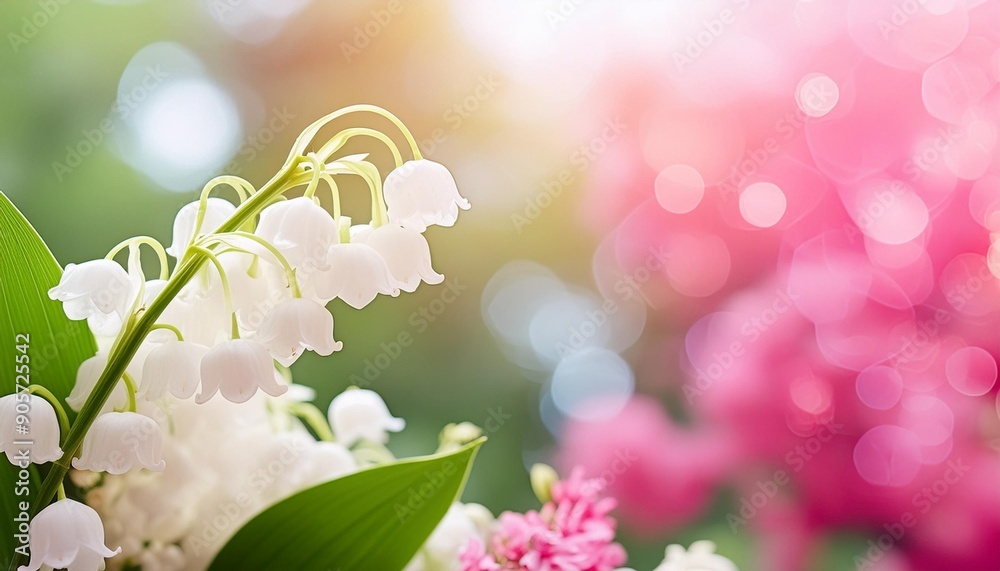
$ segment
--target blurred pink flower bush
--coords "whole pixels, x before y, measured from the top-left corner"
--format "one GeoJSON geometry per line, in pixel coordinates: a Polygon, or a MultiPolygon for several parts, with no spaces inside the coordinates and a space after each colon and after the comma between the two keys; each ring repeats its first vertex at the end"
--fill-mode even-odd
{"type": "Polygon", "coordinates": [[[861,569],[983,569],[1000,567],[1000,465],[994,443],[1000,434],[995,383],[1000,349],[1000,238],[1000,164],[997,147],[1000,122],[1000,3],[969,0],[910,2],[879,0],[710,3],[669,53],[637,55],[632,65],[603,69],[594,117],[616,116],[634,127],[592,167],[583,208],[588,225],[606,234],[593,268],[601,291],[642,270],[650,251],[669,251],[667,262],[641,290],[657,314],[647,326],[655,333],[637,362],[639,386],[657,394],[668,393],[681,400],[691,421],[682,427],[651,397],[636,396],[617,416],[601,422],[572,421],[565,429],[560,465],[582,465],[605,480],[626,525],[651,533],[697,520],[721,486],[734,486],[739,497],[726,519],[735,533],[759,533],[759,568],[790,571],[807,567],[822,538],[832,531],[861,531],[871,538],[869,551],[855,562],[861,569]]]}

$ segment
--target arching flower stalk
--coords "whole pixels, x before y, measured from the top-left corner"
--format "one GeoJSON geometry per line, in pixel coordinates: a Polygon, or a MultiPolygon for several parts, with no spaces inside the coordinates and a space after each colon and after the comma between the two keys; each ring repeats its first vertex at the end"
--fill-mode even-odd
{"type": "MultiPolygon", "coordinates": [[[[220,176],[206,184],[198,200],[183,206],[175,218],[169,249],[149,237],[132,238],[116,246],[105,259],[69,265],[50,297],[61,302],[69,319],[86,320],[103,350],[80,366],[75,387],[67,402],[78,414],[72,425],[59,432],[47,411],[43,413],[45,441],[37,460],[54,462],[35,497],[32,545],[54,531],[51,513],[64,512],[90,527],[80,538],[76,568],[97,568],[111,552],[93,528],[95,516],[68,499],[49,505],[71,468],[117,474],[142,470],[162,470],[163,422],[149,417],[162,408],[194,396],[194,406],[211,407],[217,393],[232,404],[249,401],[260,391],[274,398],[290,390],[275,364],[290,365],[306,350],[329,356],[343,345],[333,337],[333,317],[324,306],[335,297],[360,310],[377,296],[412,292],[420,282],[439,284],[444,278],[431,268],[429,247],[420,233],[430,224],[453,225],[459,208],[468,209],[446,168],[423,159],[414,138],[398,118],[376,106],[356,105],[334,112],[309,125],[296,140],[282,168],[259,188],[236,176],[220,176]],[[355,242],[351,236],[351,220],[341,214],[338,176],[361,177],[371,194],[371,219],[367,235],[355,242]],[[319,130],[336,119],[355,113],[377,114],[392,123],[406,140],[413,160],[406,161],[390,135],[364,127],[349,128],[321,141],[319,130]],[[361,137],[386,145],[392,154],[395,167],[385,175],[363,155],[336,156],[348,141],[361,137]],[[150,247],[160,262],[160,278],[147,281],[142,269],[140,246],[150,247]],[[231,187],[239,198],[238,205],[214,195],[223,186],[231,187]],[[325,210],[316,195],[323,188],[329,189],[333,212],[325,210]],[[114,258],[127,248],[129,261],[124,268],[114,258]]],[[[402,429],[402,421],[391,416],[380,399],[359,390],[337,402],[332,431],[319,413],[307,415],[321,438],[332,439],[335,430],[343,441],[328,444],[316,457],[311,469],[343,471],[356,465],[344,448],[357,439],[384,442],[386,432],[402,429]],[[354,417],[361,413],[374,415],[367,421],[354,417]]],[[[66,563],[69,559],[42,554],[31,565],[66,563]]],[[[0,446],[5,446],[10,435],[0,432],[0,446]]],[[[7,401],[0,401],[0,416],[6,413],[7,401]]],[[[303,481],[315,481],[315,475],[302,476],[303,481]]]]}

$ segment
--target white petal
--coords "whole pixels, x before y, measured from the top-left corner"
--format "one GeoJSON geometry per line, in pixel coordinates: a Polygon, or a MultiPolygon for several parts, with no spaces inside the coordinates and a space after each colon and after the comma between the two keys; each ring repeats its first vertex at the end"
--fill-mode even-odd
{"type": "MultiPolygon", "coordinates": [[[[176,259],[182,258],[194,234],[197,216],[201,201],[194,201],[181,208],[175,218],[173,226],[173,237],[171,246],[165,251],[176,259]]],[[[209,197],[207,201],[206,210],[200,231],[200,235],[212,233],[234,213],[237,208],[230,202],[222,198],[209,197]]]]}
{"type": "MultiPolygon", "coordinates": [[[[79,412],[94,389],[107,364],[107,354],[100,353],[83,362],[78,369],[74,386],[66,401],[72,410],[79,412]]],[[[123,383],[119,381],[116,385],[102,410],[109,411],[115,408],[123,408],[128,402],[127,393],[123,383]]]]}
{"type": "Polygon", "coordinates": [[[201,361],[209,351],[209,347],[186,341],[170,341],[153,350],[146,359],[138,395],[149,400],[156,400],[168,391],[176,398],[183,399],[191,397],[200,386],[200,375],[201,361]]]}
{"type": "Polygon", "coordinates": [[[19,393],[0,397],[0,448],[12,463],[17,463],[20,451],[27,449],[29,462],[41,464],[59,459],[63,455],[60,445],[60,429],[54,408],[47,400],[36,395],[19,393]],[[15,430],[18,424],[17,417],[23,414],[28,420],[28,434],[17,434],[15,430]],[[15,444],[14,441],[29,441],[33,444],[28,446],[15,444]]]}
{"type": "Polygon", "coordinates": [[[202,389],[195,399],[198,404],[205,403],[219,391],[226,400],[235,403],[243,403],[250,399],[259,389],[272,396],[279,396],[288,390],[287,385],[280,385],[275,377],[272,360],[266,349],[259,343],[244,339],[237,339],[221,343],[212,348],[202,360],[201,367],[202,389]]]}
{"type": "Polygon", "coordinates": [[[333,298],[338,297],[354,308],[361,309],[369,303],[380,293],[395,296],[399,294],[398,286],[381,255],[371,247],[364,244],[347,243],[331,246],[327,257],[330,268],[322,277],[317,289],[319,296],[333,298]]]}
{"type": "Polygon", "coordinates": [[[73,468],[113,474],[122,474],[136,468],[145,468],[155,471],[162,471],[165,467],[165,463],[162,459],[163,439],[162,429],[153,419],[137,413],[129,412],[111,412],[100,415],[94,422],[84,439],[80,457],[73,460],[73,468]]]}
{"type": "Polygon", "coordinates": [[[303,350],[312,350],[321,355],[326,356],[342,348],[342,343],[335,341],[333,335],[334,323],[332,315],[322,305],[310,300],[298,298],[289,300],[277,306],[269,313],[258,331],[256,339],[265,347],[278,362],[285,366],[290,366],[301,354],[303,350]]]}
{"type": "Polygon", "coordinates": [[[61,277],[60,283],[48,291],[50,299],[62,301],[68,317],[74,320],[86,319],[94,315],[104,315],[115,313],[122,317],[132,301],[131,297],[134,293],[128,274],[122,266],[111,260],[98,259],[80,264],[68,264],[61,277]]]}
{"type": "Polygon", "coordinates": [[[349,447],[359,440],[366,440],[385,444],[388,440],[388,432],[398,432],[405,427],[405,420],[392,416],[382,398],[373,391],[365,389],[348,389],[333,399],[328,410],[328,416],[338,442],[349,447]]]}
{"type": "Polygon", "coordinates": [[[30,525],[30,547],[31,557],[28,566],[20,566],[19,571],[36,571],[45,565],[55,568],[68,568],[83,571],[96,571],[104,566],[104,558],[111,557],[119,553],[122,549],[110,550],[104,543],[104,528],[99,515],[91,507],[70,499],[62,499],[46,507],[35,516],[30,525]]]}
{"type": "Polygon", "coordinates": [[[310,198],[301,197],[269,205],[261,214],[260,221],[255,233],[275,246],[292,266],[297,268],[310,264],[323,266],[326,262],[325,257],[327,249],[337,241],[337,226],[330,214],[310,198]]]}
{"type": "Polygon", "coordinates": [[[407,162],[394,170],[387,176],[383,188],[384,197],[390,221],[421,233],[430,225],[452,226],[456,221],[459,209],[468,210],[470,206],[469,202],[459,194],[456,183],[450,172],[441,164],[424,159],[407,162]]]}
{"type": "Polygon", "coordinates": [[[421,280],[432,285],[444,282],[444,276],[434,271],[431,265],[431,256],[429,246],[423,235],[416,231],[407,229],[392,223],[373,229],[367,239],[366,244],[372,247],[384,258],[389,269],[403,291],[414,292],[421,280]]]}

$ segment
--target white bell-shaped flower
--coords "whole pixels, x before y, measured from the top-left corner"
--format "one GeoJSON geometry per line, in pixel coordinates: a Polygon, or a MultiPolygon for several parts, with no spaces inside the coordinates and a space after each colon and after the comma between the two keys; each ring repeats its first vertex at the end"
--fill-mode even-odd
{"type": "Polygon", "coordinates": [[[333,399],[328,410],[328,415],[330,423],[338,442],[345,446],[351,446],[360,439],[383,444],[388,441],[388,432],[400,432],[405,426],[405,420],[392,416],[381,396],[371,390],[351,388],[345,391],[333,399]]]}
{"type": "Polygon", "coordinates": [[[672,544],[667,547],[665,553],[665,560],[653,571],[739,571],[735,564],[728,559],[715,553],[715,544],[710,540],[695,541],[686,551],[680,544],[672,544]]]}
{"type": "Polygon", "coordinates": [[[325,307],[311,300],[299,298],[295,298],[282,303],[269,312],[257,332],[256,340],[268,350],[275,360],[285,366],[290,366],[306,350],[311,350],[322,356],[326,356],[342,348],[342,343],[335,340],[333,335],[334,325],[333,317],[325,307]]]}
{"type": "MultiPolygon", "coordinates": [[[[76,381],[66,401],[72,410],[79,412],[94,389],[102,373],[106,367],[108,357],[106,353],[100,353],[84,361],[77,370],[76,381]]],[[[103,410],[108,411],[126,406],[128,399],[126,389],[123,382],[119,381],[116,385],[104,406],[103,410]]]]}
{"type": "Polygon", "coordinates": [[[430,225],[453,226],[457,219],[459,209],[468,210],[470,206],[469,201],[460,195],[454,178],[445,166],[430,160],[422,159],[409,161],[389,173],[383,185],[383,193],[390,221],[421,233],[430,225]]]}
{"type": "Polygon", "coordinates": [[[164,439],[161,427],[152,418],[133,412],[110,412],[98,416],[84,438],[80,457],[73,460],[72,464],[75,469],[114,474],[122,474],[136,468],[146,468],[153,471],[161,471],[166,467],[162,457],[164,439]]]}
{"type": "Polygon", "coordinates": [[[357,309],[363,308],[380,293],[395,297],[399,295],[398,285],[393,277],[383,257],[374,249],[366,244],[354,243],[332,245],[328,254],[329,270],[325,272],[316,287],[317,294],[323,299],[340,298],[349,305],[357,309]]]}
{"type": "Polygon", "coordinates": [[[243,403],[250,399],[259,389],[271,396],[280,396],[288,390],[288,386],[279,384],[275,376],[272,359],[265,347],[258,342],[244,339],[235,339],[218,344],[209,351],[202,360],[201,365],[202,390],[196,397],[196,403],[203,404],[220,391],[225,400],[235,403],[243,403]]]}
{"type": "Polygon", "coordinates": [[[398,283],[400,289],[407,292],[415,291],[421,280],[431,285],[442,283],[445,277],[432,269],[430,248],[425,238],[419,232],[405,228],[397,224],[390,223],[358,235],[364,237],[358,242],[363,242],[377,251],[384,259],[393,277],[398,283]]]}
{"type": "MultiPolygon", "coordinates": [[[[179,295],[171,300],[157,322],[173,325],[181,331],[185,340],[213,347],[218,341],[228,338],[231,327],[231,315],[227,313],[224,294],[222,288],[205,288],[196,278],[183,287],[179,295]]],[[[147,295],[152,288],[158,295],[163,286],[158,283],[149,282],[147,286],[147,295]]],[[[161,332],[165,336],[169,336],[170,332],[161,332]]]]}
{"type": "MultiPolygon", "coordinates": [[[[172,245],[166,249],[167,253],[177,259],[182,258],[194,235],[196,222],[201,201],[194,201],[183,206],[176,215],[173,226],[172,245]]],[[[200,230],[199,235],[212,233],[235,213],[236,207],[230,202],[222,198],[209,197],[207,203],[204,218],[200,230]]]]}
{"type": "Polygon", "coordinates": [[[165,343],[152,351],[146,359],[138,395],[148,400],[158,400],[166,391],[178,399],[186,399],[192,396],[200,385],[202,360],[209,351],[208,347],[193,342],[173,340],[165,343]]]}
{"type": "Polygon", "coordinates": [[[68,264],[61,277],[59,284],[48,291],[49,299],[61,301],[66,315],[72,320],[81,320],[86,319],[97,334],[102,335],[119,327],[135,296],[135,288],[131,282],[128,272],[119,264],[112,260],[99,259],[78,264],[68,264]]]}
{"type": "Polygon", "coordinates": [[[311,198],[300,197],[270,205],[262,211],[255,234],[274,245],[292,266],[297,268],[311,266],[321,267],[326,265],[326,253],[330,246],[337,243],[338,228],[331,215],[311,198]]]}
{"type": "Polygon", "coordinates": [[[49,402],[38,396],[21,393],[0,396],[0,449],[4,452],[11,463],[19,464],[25,461],[39,464],[53,461],[59,459],[63,453],[60,447],[60,430],[55,410],[49,402]],[[23,434],[18,432],[18,426],[24,426],[27,431],[23,434]],[[22,424],[18,419],[21,415],[26,422],[22,424]]]}
{"type": "Polygon", "coordinates": [[[310,445],[303,454],[295,474],[298,486],[302,489],[352,473],[358,470],[357,461],[348,449],[340,443],[319,441],[310,445]]]}
{"type": "Polygon", "coordinates": [[[44,566],[55,569],[68,569],[72,571],[99,571],[105,568],[104,559],[117,555],[122,549],[112,550],[105,545],[105,536],[104,527],[100,517],[94,509],[84,504],[71,499],[62,499],[41,510],[31,521],[29,531],[30,560],[27,566],[19,566],[19,571],[36,571],[44,566]]]}
{"type": "Polygon", "coordinates": [[[331,247],[327,257],[330,269],[324,272],[316,284],[316,293],[321,300],[329,300],[338,297],[355,309],[360,309],[369,304],[379,293],[395,297],[399,295],[399,286],[389,270],[384,258],[368,244],[337,244],[331,247]]]}

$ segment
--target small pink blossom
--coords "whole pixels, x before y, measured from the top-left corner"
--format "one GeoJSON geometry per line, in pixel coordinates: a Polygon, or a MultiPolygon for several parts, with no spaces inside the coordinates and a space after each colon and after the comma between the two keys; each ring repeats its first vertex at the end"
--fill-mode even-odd
{"type": "Polygon", "coordinates": [[[613,498],[601,497],[602,486],[598,480],[584,480],[583,468],[577,467],[569,478],[552,485],[552,501],[543,505],[540,511],[530,511],[524,514],[505,512],[499,517],[499,529],[488,539],[489,550],[477,538],[473,538],[460,555],[461,571],[498,571],[502,570],[551,571],[609,571],[623,564],[626,558],[623,548],[614,542],[616,523],[608,514],[617,504],[613,498]]]}

